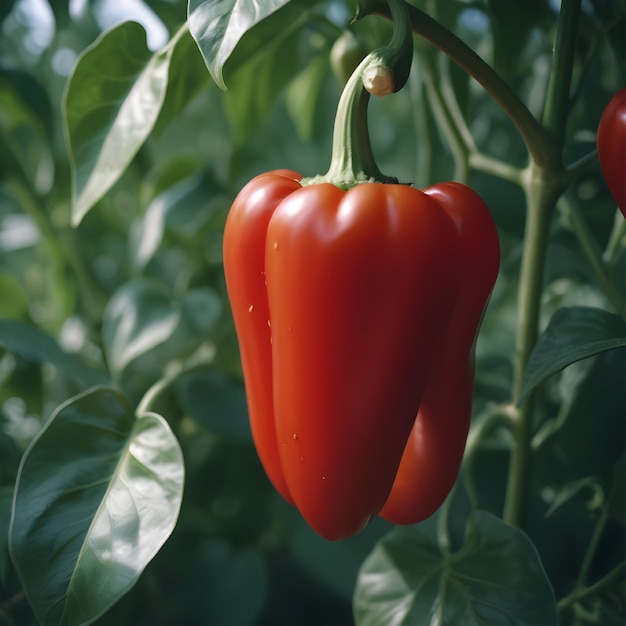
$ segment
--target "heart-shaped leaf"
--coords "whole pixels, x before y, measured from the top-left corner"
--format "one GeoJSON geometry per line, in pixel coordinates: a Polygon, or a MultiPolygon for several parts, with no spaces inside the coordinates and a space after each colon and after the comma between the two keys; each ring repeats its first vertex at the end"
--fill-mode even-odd
{"type": "Polygon", "coordinates": [[[82,624],[94,621],[134,585],[143,570],[173,531],[182,501],[184,467],[180,448],[166,421],[158,415],[149,412],[136,418],[125,396],[112,389],[96,388],[71,399],[59,407],[26,451],[18,473],[10,530],[10,548],[13,561],[30,604],[41,624],[82,624]]]}
{"type": "Polygon", "coordinates": [[[362,566],[354,598],[355,622],[361,626],[392,626],[420,624],[485,624],[502,625],[557,624],[556,607],[552,589],[534,546],[524,533],[486,512],[476,512],[469,517],[463,548],[452,554],[440,551],[434,534],[421,530],[420,526],[397,528],[381,540],[362,566]]]}

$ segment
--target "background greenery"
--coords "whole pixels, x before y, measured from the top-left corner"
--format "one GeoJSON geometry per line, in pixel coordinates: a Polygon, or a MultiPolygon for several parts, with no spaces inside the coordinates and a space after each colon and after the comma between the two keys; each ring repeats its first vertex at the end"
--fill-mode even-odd
{"type": "MultiPolygon", "coordinates": [[[[370,104],[372,143],[382,171],[422,186],[456,177],[472,185],[490,206],[501,236],[502,268],[478,341],[474,423],[463,473],[452,499],[435,517],[414,528],[395,529],[378,519],[354,539],[332,544],[316,536],[268,484],[250,440],[237,346],[221,266],[221,237],[228,208],[239,189],[255,174],[284,166],[311,176],[328,168],[333,117],[345,75],[329,61],[356,9],[350,1],[292,1],[247,32],[225,64],[217,62],[211,74],[185,25],[188,8],[183,0],[132,2],[2,1],[0,14],[0,623],[249,624],[429,623],[438,605],[442,623],[548,623],[558,609],[562,623],[624,624],[624,473],[625,361],[623,345],[624,227],[594,160],[582,169],[561,199],[551,225],[541,313],[544,354],[538,353],[529,382],[537,385],[528,507],[521,530],[502,523],[511,436],[505,417],[511,408],[520,264],[524,240],[525,200],[520,187],[489,167],[464,167],[441,115],[441,100],[456,104],[480,153],[507,167],[525,167],[528,153],[514,126],[486,92],[419,36],[411,79],[401,93],[370,104]],[[123,506],[130,494],[137,501],[148,483],[152,500],[128,520],[123,506]],[[108,575],[96,556],[104,551],[119,556],[126,548],[137,551],[127,563],[114,556],[108,575]],[[572,352],[556,367],[556,346],[572,352]],[[217,87],[222,69],[227,92],[217,87]],[[503,582],[497,601],[489,593],[503,582]]],[[[542,0],[414,1],[464,40],[502,75],[533,113],[541,113],[560,3],[542,0]]],[[[570,164],[593,150],[598,119],[611,95],[624,85],[624,3],[618,0],[583,1],[575,58],[564,160],[570,164]]],[[[371,15],[351,26],[359,54],[387,41],[390,24],[371,15]]],[[[204,8],[192,0],[189,12],[204,8]]]]}

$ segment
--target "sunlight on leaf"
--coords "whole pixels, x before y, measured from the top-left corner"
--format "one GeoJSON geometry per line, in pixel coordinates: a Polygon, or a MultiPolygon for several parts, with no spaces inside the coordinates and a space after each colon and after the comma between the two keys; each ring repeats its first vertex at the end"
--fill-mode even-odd
{"type": "Polygon", "coordinates": [[[181,450],[166,421],[158,415],[149,412],[136,419],[126,398],[115,390],[96,388],[77,396],[60,406],[26,452],[19,469],[10,530],[10,547],[13,560],[27,596],[39,622],[43,624],[81,624],[94,621],[134,585],[143,570],[172,532],[177,520],[182,498],[184,469],[181,450]]]}
{"type": "Polygon", "coordinates": [[[68,83],[63,103],[66,141],[71,157],[73,184],[72,223],[77,226],[86,214],[120,177],[153,129],[164,101],[168,84],[170,62],[175,48],[186,29],[181,29],[163,49],[154,54],[147,47],[145,30],[137,22],[125,22],[105,32],[81,54],[68,83]]]}
{"type": "Polygon", "coordinates": [[[226,89],[223,74],[223,67],[244,34],[256,24],[286,4],[290,0],[189,0],[188,15],[189,28],[192,35],[198,44],[213,79],[222,89],[226,89]]]}

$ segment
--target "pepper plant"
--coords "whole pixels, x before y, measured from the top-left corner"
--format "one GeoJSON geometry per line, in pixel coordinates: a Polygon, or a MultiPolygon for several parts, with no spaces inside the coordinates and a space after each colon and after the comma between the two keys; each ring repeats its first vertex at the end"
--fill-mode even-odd
{"type": "Polygon", "coordinates": [[[626,617],[624,519],[626,221],[618,208],[626,185],[623,167],[626,8],[621,0],[412,0],[144,0],[113,16],[123,3],[8,0],[0,12],[0,622],[21,624],[128,623],[623,624],[626,617]]]}

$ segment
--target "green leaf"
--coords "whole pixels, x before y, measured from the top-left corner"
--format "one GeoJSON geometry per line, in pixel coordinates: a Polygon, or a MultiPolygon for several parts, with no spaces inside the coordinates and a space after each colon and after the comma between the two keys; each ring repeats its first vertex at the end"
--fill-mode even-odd
{"type": "Polygon", "coordinates": [[[71,157],[73,189],[72,221],[76,226],[121,176],[154,127],[164,100],[168,83],[170,62],[176,46],[186,31],[182,28],[163,49],[154,54],[147,48],[145,30],[137,22],[125,22],[105,32],[81,54],[68,82],[63,102],[66,141],[71,157]]]}
{"type": "Polygon", "coordinates": [[[188,11],[188,18],[189,30],[199,46],[213,80],[225,91],[226,87],[223,76],[223,69],[224,65],[245,33],[260,22],[289,2],[288,0],[189,0],[188,11]]]}
{"type": "Polygon", "coordinates": [[[524,382],[519,400],[520,404],[530,392],[549,377],[575,362],[626,345],[626,325],[621,317],[600,309],[588,307],[565,307],[556,311],[534,348],[527,365],[524,382]]]}
{"type": "Polygon", "coordinates": [[[497,624],[544,625],[557,623],[555,599],[548,579],[533,544],[523,532],[506,524],[492,514],[480,511],[472,514],[468,520],[464,546],[453,554],[440,552],[434,533],[421,530],[421,526],[397,528],[381,541],[363,564],[355,590],[354,607],[356,624],[362,626],[430,624],[497,624]]]}
{"type": "Polygon", "coordinates": [[[173,305],[169,296],[157,283],[144,279],[136,279],[126,283],[116,291],[107,305],[103,314],[102,332],[109,368],[114,377],[118,378],[126,366],[135,359],[164,342],[172,335],[179,323],[181,315],[181,308],[173,305]]]}
{"type": "Polygon", "coordinates": [[[170,123],[177,119],[196,94],[204,87],[210,83],[210,78],[197,45],[186,28],[184,33],[174,49],[169,66],[169,75],[166,94],[159,116],[153,131],[153,135],[161,135],[170,123]]]}
{"type": "Polygon", "coordinates": [[[0,319],[0,345],[26,360],[40,363],[45,362],[53,364],[60,369],[67,375],[89,386],[106,382],[106,377],[103,373],[88,366],[77,356],[66,352],[62,349],[54,338],[34,326],[18,320],[0,319]]]}
{"type": "Polygon", "coordinates": [[[97,388],[75,397],[59,407],[25,453],[18,474],[10,531],[10,548],[13,561],[32,609],[41,624],[85,624],[93,621],[130,589],[173,530],[181,504],[184,476],[182,455],[177,441],[163,418],[151,412],[136,418],[126,398],[114,389],[97,388]]]}

